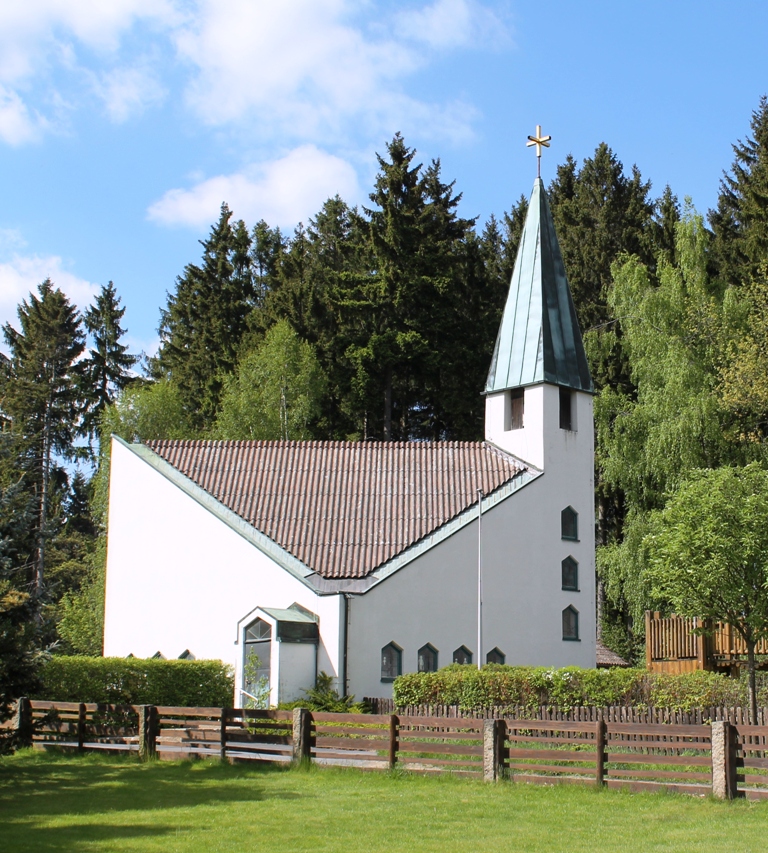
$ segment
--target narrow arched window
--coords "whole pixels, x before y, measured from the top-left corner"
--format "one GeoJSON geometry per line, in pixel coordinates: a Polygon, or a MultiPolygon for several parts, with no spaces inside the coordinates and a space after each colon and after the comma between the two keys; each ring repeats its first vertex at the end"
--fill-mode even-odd
{"type": "Polygon", "coordinates": [[[402,674],[402,649],[392,641],[381,649],[381,681],[391,681],[402,674]]]}
{"type": "Polygon", "coordinates": [[[568,540],[578,540],[578,514],[570,505],[561,511],[561,538],[568,540]]]}
{"type": "Polygon", "coordinates": [[[503,665],[505,662],[505,654],[497,647],[488,652],[486,656],[486,663],[491,664],[498,664],[503,665]]]}
{"type": "Polygon", "coordinates": [[[578,562],[570,555],[563,560],[561,565],[562,579],[562,590],[578,591],[578,562]]]}
{"type": "Polygon", "coordinates": [[[464,664],[471,664],[473,655],[471,651],[465,646],[462,645],[453,652],[453,663],[464,664]]]}
{"type": "Polygon", "coordinates": [[[432,645],[428,643],[418,650],[418,672],[436,672],[438,668],[438,652],[432,645]]]}
{"type": "Polygon", "coordinates": [[[579,641],[579,612],[572,606],[570,605],[562,611],[562,640],[579,641]]]}

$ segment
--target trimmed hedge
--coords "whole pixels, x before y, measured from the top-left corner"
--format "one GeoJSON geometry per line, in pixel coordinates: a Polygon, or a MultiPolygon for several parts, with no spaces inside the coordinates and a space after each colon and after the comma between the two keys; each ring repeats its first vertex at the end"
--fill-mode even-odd
{"type": "MultiPolygon", "coordinates": [[[[716,673],[700,671],[678,675],[652,674],[643,669],[583,669],[576,667],[557,669],[541,667],[506,666],[489,664],[479,670],[471,665],[452,665],[433,673],[411,673],[398,677],[394,683],[394,698],[396,705],[456,705],[465,710],[510,706],[521,706],[533,709],[544,706],[566,710],[578,706],[655,706],[686,711],[714,706],[747,706],[746,678],[740,680],[716,673]]],[[[759,704],[768,704],[768,682],[761,673],[758,695],[759,704]]]]}
{"type": "Polygon", "coordinates": [[[231,666],[212,660],[175,660],[70,656],[54,656],[44,664],[41,670],[42,687],[33,698],[55,701],[97,702],[101,703],[217,707],[231,706],[234,693],[234,675],[231,666]]]}

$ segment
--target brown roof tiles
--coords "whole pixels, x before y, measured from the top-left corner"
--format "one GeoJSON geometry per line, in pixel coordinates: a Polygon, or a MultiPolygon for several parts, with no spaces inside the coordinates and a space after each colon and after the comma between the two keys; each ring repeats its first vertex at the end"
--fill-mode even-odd
{"type": "Polygon", "coordinates": [[[179,471],[324,578],[362,578],[475,503],[479,487],[487,495],[524,470],[521,462],[484,443],[460,442],[355,442],[153,441],[146,445],[179,471]]]}

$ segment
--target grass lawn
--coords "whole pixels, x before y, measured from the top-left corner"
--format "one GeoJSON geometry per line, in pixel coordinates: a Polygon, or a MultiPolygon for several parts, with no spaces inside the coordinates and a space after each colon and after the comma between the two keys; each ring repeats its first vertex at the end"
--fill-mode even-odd
{"type": "Polygon", "coordinates": [[[632,794],[575,786],[545,787],[506,783],[492,785],[461,779],[329,769],[292,770],[244,765],[231,766],[212,761],[139,763],[130,758],[52,755],[28,750],[0,759],[0,849],[3,853],[61,851],[185,851],[250,853],[254,851],[362,851],[368,852],[537,851],[579,853],[651,851],[761,853],[768,848],[768,803],[728,802],[662,794],[632,794]]]}

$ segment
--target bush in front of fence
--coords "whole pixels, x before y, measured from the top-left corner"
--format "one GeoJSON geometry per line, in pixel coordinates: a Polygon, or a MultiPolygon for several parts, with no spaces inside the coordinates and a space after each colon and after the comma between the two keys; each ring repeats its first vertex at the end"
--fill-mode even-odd
{"type": "MultiPolygon", "coordinates": [[[[471,665],[454,664],[432,673],[411,673],[398,677],[394,684],[394,699],[397,706],[424,705],[455,705],[467,710],[495,707],[518,706],[533,708],[544,706],[566,710],[579,706],[653,706],[685,711],[716,706],[737,706],[746,703],[746,692],[744,682],[718,673],[700,671],[677,675],[649,673],[645,670],[625,668],[599,669],[529,667],[488,664],[479,670],[471,665]]],[[[768,685],[763,682],[760,701],[764,704],[768,698],[768,685]]]]}
{"type": "Polygon", "coordinates": [[[41,689],[33,698],[58,701],[90,702],[139,705],[225,707],[231,705],[234,689],[234,676],[231,667],[219,661],[207,660],[174,660],[72,656],[54,656],[41,667],[41,689]]]}

